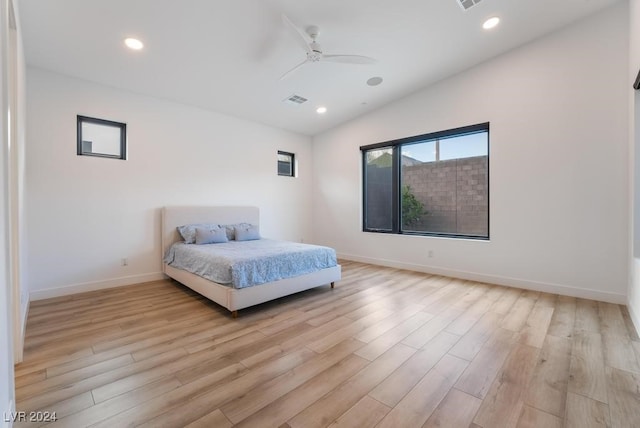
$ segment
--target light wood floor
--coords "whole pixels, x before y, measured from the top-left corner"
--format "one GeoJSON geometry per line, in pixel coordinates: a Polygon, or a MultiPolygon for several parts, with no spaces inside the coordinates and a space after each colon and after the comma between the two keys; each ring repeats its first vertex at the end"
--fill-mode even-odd
{"type": "Polygon", "coordinates": [[[195,427],[401,427],[640,427],[640,341],[623,306],[348,262],[343,262],[343,278],[333,290],[326,286],[240,312],[238,318],[173,281],[162,281],[33,302],[29,314],[24,362],[16,366],[17,410],[56,412],[58,420],[49,426],[72,427],[98,426],[195,427]]]}

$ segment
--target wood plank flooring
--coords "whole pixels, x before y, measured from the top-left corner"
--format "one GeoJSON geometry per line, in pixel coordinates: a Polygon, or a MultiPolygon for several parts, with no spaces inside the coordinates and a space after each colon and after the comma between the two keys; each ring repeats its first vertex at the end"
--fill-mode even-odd
{"type": "MultiPolygon", "coordinates": [[[[238,319],[232,319],[229,312],[173,281],[161,281],[32,302],[26,332],[24,362],[16,366],[17,410],[56,412],[57,420],[50,427],[330,427],[631,427],[640,425],[640,341],[623,306],[343,261],[343,277],[334,290],[324,286],[239,312],[238,319]]],[[[45,425],[45,423],[15,423],[16,427],[45,425]]]]}

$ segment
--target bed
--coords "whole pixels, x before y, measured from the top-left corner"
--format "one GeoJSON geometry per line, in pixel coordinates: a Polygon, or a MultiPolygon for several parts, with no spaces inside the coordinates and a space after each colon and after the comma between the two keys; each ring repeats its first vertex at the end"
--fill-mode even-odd
{"type": "Polygon", "coordinates": [[[341,266],[337,263],[333,266],[321,268],[294,277],[279,279],[255,285],[236,288],[232,285],[218,283],[182,269],[177,268],[165,261],[165,256],[173,245],[184,240],[177,230],[180,226],[192,224],[209,224],[214,223],[222,225],[239,224],[245,223],[259,226],[259,211],[258,207],[242,206],[235,207],[225,206],[167,206],[162,209],[162,242],[163,272],[170,277],[229,310],[233,318],[237,317],[238,310],[276,299],[285,296],[316,287],[330,284],[332,289],[336,281],[341,280],[341,266]]]}

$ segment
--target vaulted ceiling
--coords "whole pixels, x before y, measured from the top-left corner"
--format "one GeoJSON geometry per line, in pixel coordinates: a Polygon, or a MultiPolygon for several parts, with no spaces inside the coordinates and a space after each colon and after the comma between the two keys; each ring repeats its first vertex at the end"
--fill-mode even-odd
{"type": "Polygon", "coordinates": [[[216,111],[308,135],[314,135],[555,30],[612,4],[618,0],[484,0],[465,11],[456,0],[163,0],[19,0],[18,7],[28,65],[147,95],[216,111]],[[306,64],[281,81],[282,74],[307,58],[294,33],[283,24],[283,13],[302,30],[313,24],[319,27],[318,41],[326,54],[357,54],[375,58],[378,62],[369,65],[322,62],[306,64]],[[146,45],[141,51],[124,48],[123,39],[135,36],[146,45]],[[482,23],[491,16],[501,17],[500,25],[491,30],[483,30],[482,23]],[[298,105],[282,101],[294,94],[307,98],[308,102],[298,105]],[[382,84],[371,86],[366,81],[373,77],[382,77],[382,84]],[[319,105],[327,108],[326,114],[315,113],[319,105]]]}

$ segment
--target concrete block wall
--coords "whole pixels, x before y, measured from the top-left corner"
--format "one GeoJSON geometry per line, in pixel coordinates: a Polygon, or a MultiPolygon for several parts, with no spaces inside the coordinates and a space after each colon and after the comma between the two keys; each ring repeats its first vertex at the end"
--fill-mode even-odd
{"type": "Polygon", "coordinates": [[[412,229],[440,233],[451,233],[471,235],[487,235],[488,221],[488,156],[483,156],[424,163],[402,168],[402,183],[408,185],[415,196],[424,206],[428,214],[417,224],[413,225],[412,229]]]}
{"type": "MultiPolygon", "coordinates": [[[[410,230],[440,233],[450,233],[480,236],[486,236],[488,232],[488,156],[483,156],[424,163],[402,167],[402,183],[409,186],[412,194],[423,204],[427,213],[422,220],[411,226],[410,230]]],[[[368,226],[372,228],[390,228],[391,196],[391,168],[371,166],[367,170],[368,193],[367,198],[368,226]]]]}

